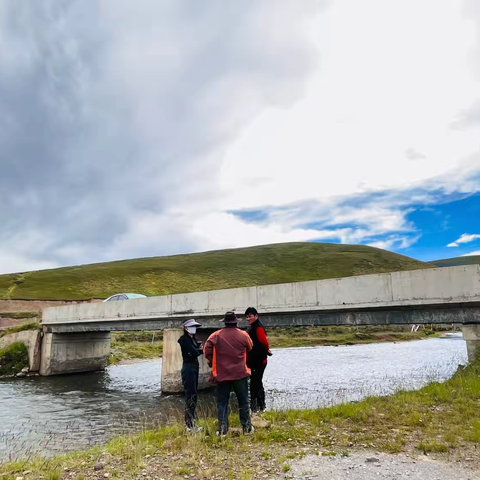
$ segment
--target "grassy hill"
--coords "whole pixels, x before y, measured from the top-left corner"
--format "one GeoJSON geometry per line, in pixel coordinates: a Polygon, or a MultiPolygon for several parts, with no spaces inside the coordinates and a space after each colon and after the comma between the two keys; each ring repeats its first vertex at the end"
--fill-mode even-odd
{"type": "Polygon", "coordinates": [[[457,266],[473,264],[480,264],[480,255],[476,255],[478,256],[473,256],[457,257],[446,259],[438,260],[430,262],[432,264],[438,267],[444,267],[457,266]]]}
{"type": "Polygon", "coordinates": [[[145,294],[149,296],[237,287],[311,280],[433,267],[432,265],[381,249],[365,246],[318,243],[289,243],[175,256],[143,258],[14,274],[0,275],[0,298],[50,300],[78,300],[107,297],[118,292],[133,292],[145,294]]]}

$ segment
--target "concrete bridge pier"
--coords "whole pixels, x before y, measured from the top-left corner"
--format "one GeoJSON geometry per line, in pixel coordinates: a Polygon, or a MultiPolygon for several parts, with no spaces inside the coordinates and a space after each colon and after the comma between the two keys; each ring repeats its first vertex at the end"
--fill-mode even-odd
{"type": "MultiPolygon", "coordinates": [[[[178,393],[184,391],[181,378],[181,372],[183,361],[180,347],[177,340],[183,335],[184,329],[164,329],[162,362],[161,383],[161,387],[162,393],[178,393]]],[[[203,354],[199,359],[200,368],[199,373],[199,390],[206,389],[212,386],[208,382],[210,376],[211,370],[208,366],[203,354]]],[[[204,343],[208,337],[216,329],[201,328],[197,330],[196,339],[204,343]]]]}
{"type": "Polygon", "coordinates": [[[45,376],[50,375],[103,370],[107,365],[110,354],[111,336],[111,332],[82,332],[78,333],[45,333],[43,338],[41,355],[40,374],[45,376]]]}
{"type": "Polygon", "coordinates": [[[468,359],[470,363],[476,360],[480,360],[480,324],[466,324],[462,326],[463,337],[466,342],[467,346],[468,359]]]}

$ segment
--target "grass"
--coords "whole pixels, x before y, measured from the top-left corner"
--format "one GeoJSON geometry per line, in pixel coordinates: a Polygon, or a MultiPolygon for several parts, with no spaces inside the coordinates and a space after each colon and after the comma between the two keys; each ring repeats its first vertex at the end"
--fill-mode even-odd
{"type": "Polygon", "coordinates": [[[150,296],[289,282],[302,281],[433,267],[433,265],[415,260],[398,254],[367,246],[347,245],[320,243],[291,243],[164,257],[153,257],[5,275],[0,275],[0,298],[9,299],[63,300],[85,300],[95,298],[105,298],[117,292],[138,292],[150,296]]]}
{"type": "Polygon", "coordinates": [[[110,365],[116,364],[122,361],[136,359],[146,359],[157,358],[162,355],[163,349],[163,345],[162,341],[156,341],[152,343],[142,342],[137,341],[123,342],[113,340],[111,346],[111,352],[109,360],[110,365]]]}
{"type": "Polygon", "coordinates": [[[40,312],[36,311],[23,311],[18,312],[0,312],[0,317],[3,317],[13,319],[18,319],[37,318],[41,316],[40,312]]]}
{"type": "Polygon", "coordinates": [[[457,257],[447,259],[437,260],[430,262],[436,266],[441,267],[445,267],[465,265],[476,264],[480,264],[480,255],[471,255],[473,256],[457,257]]]}
{"type": "Polygon", "coordinates": [[[272,348],[280,348],[314,346],[352,345],[359,344],[417,340],[428,337],[438,335],[435,331],[427,329],[422,329],[415,332],[410,332],[409,329],[402,326],[390,326],[387,328],[384,326],[365,326],[355,327],[336,326],[332,327],[308,327],[268,329],[267,334],[272,348]]]}
{"type": "MultiPolygon", "coordinates": [[[[271,422],[269,428],[257,429],[254,436],[245,437],[232,432],[224,439],[215,436],[216,423],[209,417],[199,422],[206,429],[200,435],[186,435],[182,426],[177,424],[143,432],[137,435],[115,438],[104,447],[96,447],[88,451],[53,458],[10,463],[0,466],[0,479],[11,480],[26,470],[33,471],[29,478],[51,478],[55,475],[62,475],[65,467],[77,478],[92,479],[98,473],[93,471],[95,465],[112,478],[132,479],[142,475],[160,478],[179,479],[188,475],[199,479],[224,478],[264,478],[287,473],[292,462],[308,453],[327,455],[348,455],[354,449],[371,449],[392,453],[405,452],[413,456],[426,454],[452,460],[470,458],[479,462],[480,426],[480,363],[460,370],[446,383],[433,383],[416,392],[401,391],[389,397],[372,397],[360,402],[309,410],[290,410],[264,413],[265,418],[271,422]]],[[[232,416],[232,425],[238,425],[238,419],[232,416]]]]}
{"type": "Polygon", "coordinates": [[[132,332],[112,332],[111,353],[109,360],[110,365],[116,364],[122,361],[136,359],[143,359],[158,358],[163,353],[163,331],[156,332],[146,331],[132,332]]]}
{"type": "Polygon", "coordinates": [[[12,327],[9,327],[5,329],[0,331],[0,338],[10,334],[17,333],[22,331],[31,330],[38,330],[40,327],[40,323],[36,322],[31,322],[12,327]]]}
{"type": "Polygon", "coordinates": [[[19,342],[16,342],[1,350],[0,351],[0,377],[5,376],[13,376],[20,372],[24,367],[28,367],[29,363],[28,355],[28,351],[25,345],[19,342]]]}

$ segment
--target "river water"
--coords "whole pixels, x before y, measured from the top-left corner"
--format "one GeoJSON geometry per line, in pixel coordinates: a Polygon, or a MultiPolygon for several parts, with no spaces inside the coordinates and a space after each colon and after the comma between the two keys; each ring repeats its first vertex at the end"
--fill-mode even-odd
{"type": "MultiPolygon", "coordinates": [[[[0,381],[0,461],[28,457],[35,454],[49,455],[70,450],[76,450],[103,443],[113,436],[173,421],[183,417],[183,400],[181,396],[162,396],[160,390],[161,359],[139,363],[110,367],[106,372],[53,377],[35,377],[0,381]]],[[[436,338],[419,341],[348,346],[276,349],[269,361],[264,380],[267,396],[267,408],[274,409],[317,407],[358,400],[373,395],[388,395],[400,389],[417,389],[433,381],[444,381],[452,376],[458,365],[467,362],[466,345],[460,335],[448,338],[436,338]]],[[[199,398],[200,415],[214,414],[214,401],[211,393],[204,393],[199,398]]]]}

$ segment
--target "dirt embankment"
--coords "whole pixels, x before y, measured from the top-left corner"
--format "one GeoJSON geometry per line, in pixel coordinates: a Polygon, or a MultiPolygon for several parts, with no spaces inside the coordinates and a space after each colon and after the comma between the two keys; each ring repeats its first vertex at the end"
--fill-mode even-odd
{"type": "Polygon", "coordinates": [[[54,306],[59,306],[72,304],[83,303],[78,301],[50,301],[32,300],[28,300],[0,299],[0,312],[42,312],[46,308],[54,306]]]}
{"type": "Polygon", "coordinates": [[[41,318],[42,313],[45,308],[66,305],[95,302],[99,302],[102,300],[96,299],[85,301],[52,301],[30,300],[0,299],[0,329],[20,325],[25,323],[26,319],[31,320],[35,318],[41,318]],[[24,312],[26,316],[20,316],[20,312],[24,312]],[[10,312],[11,316],[8,315],[10,312]]]}

